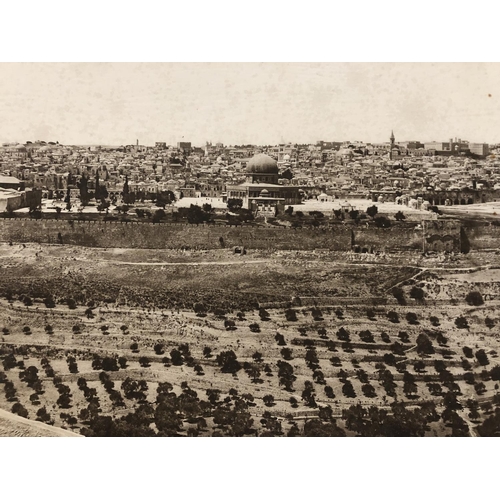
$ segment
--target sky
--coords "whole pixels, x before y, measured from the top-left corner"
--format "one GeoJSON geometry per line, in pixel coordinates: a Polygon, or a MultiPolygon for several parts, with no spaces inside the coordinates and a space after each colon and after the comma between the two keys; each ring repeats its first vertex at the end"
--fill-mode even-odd
{"type": "Polygon", "coordinates": [[[472,142],[500,143],[500,63],[0,63],[0,142],[57,141],[62,144],[136,144],[154,145],[157,140],[173,144],[179,141],[188,141],[200,146],[206,141],[221,142],[228,145],[241,144],[314,143],[319,140],[330,141],[359,140],[369,142],[386,142],[393,130],[397,140],[446,141],[455,137],[472,142]]]}

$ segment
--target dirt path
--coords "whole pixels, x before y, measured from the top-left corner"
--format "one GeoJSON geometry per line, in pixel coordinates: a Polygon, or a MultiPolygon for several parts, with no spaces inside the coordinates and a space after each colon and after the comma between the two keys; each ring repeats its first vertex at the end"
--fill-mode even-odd
{"type": "Polygon", "coordinates": [[[388,293],[394,288],[403,284],[408,281],[412,279],[413,280],[422,274],[428,271],[433,272],[443,272],[450,273],[459,272],[463,273],[476,272],[483,270],[487,270],[492,266],[486,265],[482,266],[477,266],[469,268],[455,268],[433,267],[421,267],[419,271],[416,274],[397,283],[386,290],[386,293],[388,293]]]}
{"type": "Polygon", "coordinates": [[[463,410],[462,411],[462,417],[463,419],[466,423],[469,429],[469,433],[471,437],[478,437],[478,435],[475,430],[474,428],[474,424],[470,421],[466,415],[466,413],[465,409],[463,410]]]}
{"type": "MultiPolygon", "coordinates": [[[[99,263],[121,265],[152,266],[200,266],[219,265],[223,266],[230,265],[257,264],[267,263],[271,262],[271,259],[261,259],[257,260],[220,261],[185,262],[134,262],[111,260],[96,260],[92,262],[99,263]]],[[[75,259],[79,261],[88,262],[88,259],[75,259]]]]}

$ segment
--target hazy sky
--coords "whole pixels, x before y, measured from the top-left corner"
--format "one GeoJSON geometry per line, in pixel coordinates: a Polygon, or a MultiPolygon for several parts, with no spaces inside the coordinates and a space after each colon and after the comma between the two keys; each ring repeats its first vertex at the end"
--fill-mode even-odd
{"type": "Polygon", "coordinates": [[[361,140],[371,142],[387,141],[393,128],[397,141],[412,140],[447,140],[454,136],[474,142],[500,142],[500,63],[407,63],[403,64],[347,63],[76,63],[1,63],[0,68],[0,96],[1,104],[0,141],[58,141],[63,144],[133,144],[137,138],[143,144],[165,141],[172,144],[184,140],[201,146],[206,140],[228,144],[254,143],[273,144],[283,141],[306,143],[322,140],[361,140]]]}

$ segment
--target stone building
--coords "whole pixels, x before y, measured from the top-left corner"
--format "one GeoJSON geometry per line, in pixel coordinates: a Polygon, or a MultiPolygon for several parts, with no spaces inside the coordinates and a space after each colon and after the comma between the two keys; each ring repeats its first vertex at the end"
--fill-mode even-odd
{"type": "Polygon", "coordinates": [[[279,172],[276,160],[266,154],[260,153],[251,158],[246,167],[246,180],[240,185],[226,185],[227,199],[243,199],[243,208],[250,209],[266,215],[272,215],[284,208],[285,205],[299,204],[301,200],[298,187],[290,185],[282,185],[278,183],[279,176],[279,172]]]}
{"type": "Polygon", "coordinates": [[[459,252],[461,249],[461,226],[459,221],[445,220],[427,220],[422,221],[423,231],[423,251],[448,252],[459,252]]]}

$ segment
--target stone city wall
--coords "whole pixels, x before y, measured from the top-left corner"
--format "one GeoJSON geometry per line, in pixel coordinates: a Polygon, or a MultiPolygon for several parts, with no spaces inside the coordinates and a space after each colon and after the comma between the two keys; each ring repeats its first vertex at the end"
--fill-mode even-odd
{"type": "Polygon", "coordinates": [[[464,231],[472,250],[496,250],[500,249],[500,226],[490,225],[481,225],[474,227],[463,227],[464,231]]]}
{"type": "Polygon", "coordinates": [[[382,251],[386,252],[403,251],[422,251],[423,247],[422,238],[422,229],[417,229],[413,226],[398,225],[388,228],[377,228],[372,226],[363,228],[357,227],[353,230],[354,234],[353,244],[369,251],[382,251]]]}
{"type": "Polygon", "coordinates": [[[334,251],[345,251],[350,249],[351,239],[350,229],[342,227],[329,230],[315,229],[298,229],[218,226],[199,226],[187,224],[166,224],[110,222],[45,220],[28,220],[2,219],[0,223],[0,241],[50,243],[57,243],[108,248],[140,248],[179,249],[187,247],[194,249],[216,249],[224,245],[227,249],[236,246],[244,246],[250,249],[299,250],[328,249],[334,251]]]}
{"type": "MultiPolygon", "coordinates": [[[[90,246],[105,248],[140,248],[179,249],[188,247],[192,249],[217,249],[223,245],[228,248],[235,246],[244,246],[249,249],[276,250],[305,250],[324,249],[334,251],[349,251],[354,245],[362,251],[423,251],[423,231],[411,225],[400,225],[387,228],[382,228],[339,225],[330,229],[312,228],[300,228],[295,229],[275,227],[266,228],[251,226],[210,226],[173,223],[158,224],[133,222],[122,222],[12,219],[0,219],[0,241],[18,243],[28,242],[90,246]]],[[[500,227],[489,225],[464,229],[471,249],[498,249],[500,240],[500,227]]]]}

